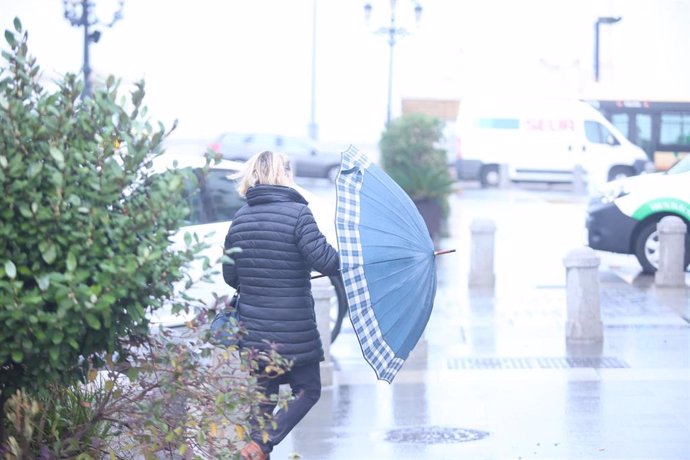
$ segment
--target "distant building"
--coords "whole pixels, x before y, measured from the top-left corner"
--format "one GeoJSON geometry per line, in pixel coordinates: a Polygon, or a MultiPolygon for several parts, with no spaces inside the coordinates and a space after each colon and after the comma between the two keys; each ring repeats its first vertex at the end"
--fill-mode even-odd
{"type": "Polygon", "coordinates": [[[453,122],[457,119],[459,104],[460,100],[428,99],[419,98],[417,99],[410,99],[402,98],[402,114],[420,113],[436,117],[446,122],[453,122]]]}

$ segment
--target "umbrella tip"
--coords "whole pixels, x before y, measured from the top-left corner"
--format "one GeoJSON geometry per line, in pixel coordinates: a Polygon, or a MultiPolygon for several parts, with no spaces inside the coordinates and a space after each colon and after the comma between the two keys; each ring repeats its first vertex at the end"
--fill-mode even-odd
{"type": "Polygon", "coordinates": [[[456,252],[456,249],[450,249],[446,250],[439,250],[434,252],[434,256],[441,255],[456,252]]]}

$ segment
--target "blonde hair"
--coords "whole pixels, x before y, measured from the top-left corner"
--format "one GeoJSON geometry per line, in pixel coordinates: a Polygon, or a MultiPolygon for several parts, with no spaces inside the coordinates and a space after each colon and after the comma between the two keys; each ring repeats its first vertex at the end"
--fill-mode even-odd
{"type": "Polygon", "coordinates": [[[289,159],[286,154],[278,152],[263,151],[254,155],[245,162],[244,167],[236,176],[239,180],[237,189],[241,197],[245,197],[249,188],[259,184],[291,186],[294,185],[289,159]]]}

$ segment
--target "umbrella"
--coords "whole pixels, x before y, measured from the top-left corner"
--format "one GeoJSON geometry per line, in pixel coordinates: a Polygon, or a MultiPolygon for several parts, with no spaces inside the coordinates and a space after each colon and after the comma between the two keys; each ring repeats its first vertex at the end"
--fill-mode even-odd
{"type": "Polygon", "coordinates": [[[341,272],[348,301],[350,317],[365,358],[375,371],[378,378],[391,383],[422,334],[431,314],[436,290],[436,272],[434,247],[426,225],[411,199],[387,174],[351,145],[342,155],[341,168],[336,180],[337,198],[336,227],[341,263],[341,272]]]}

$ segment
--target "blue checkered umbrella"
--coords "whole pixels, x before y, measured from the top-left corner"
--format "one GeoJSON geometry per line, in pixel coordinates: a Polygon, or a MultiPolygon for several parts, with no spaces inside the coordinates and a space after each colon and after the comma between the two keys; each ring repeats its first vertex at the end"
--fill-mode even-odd
{"type": "Polygon", "coordinates": [[[365,358],[373,368],[379,379],[391,382],[418,341],[430,317],[436,290],[436,273],[434,247],[425,223],[411,199],[385,172],[351,145],[342,155],[341,169],[336,181],[337,195],[336,225],[341,263],[341,271],[347,295],[350,317],[365,358]]]}

